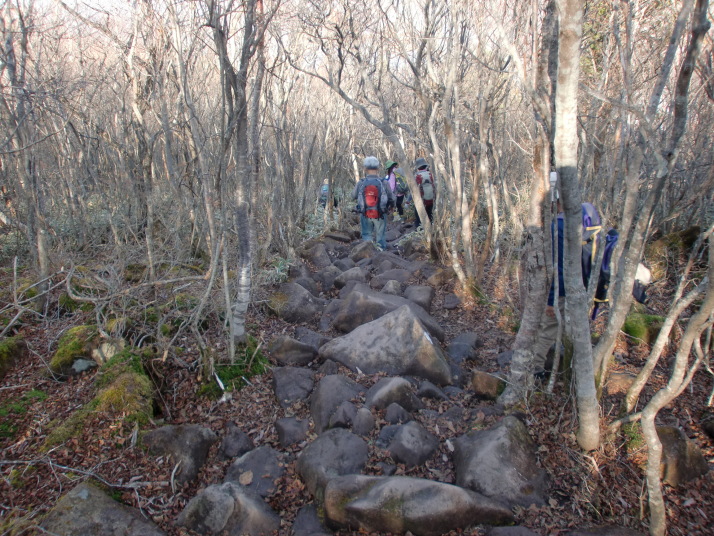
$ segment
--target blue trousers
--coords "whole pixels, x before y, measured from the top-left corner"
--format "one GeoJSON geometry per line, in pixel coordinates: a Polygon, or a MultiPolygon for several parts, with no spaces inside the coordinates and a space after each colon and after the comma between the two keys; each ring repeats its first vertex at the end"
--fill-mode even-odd
{"type": "Polygon", "coordinates": [[[361,223],[361,235],[363,240],[375,242],[384,250],[386,249],[386,214],[376,219],[368,218],[362,214],[360,217],[361,223]]]}

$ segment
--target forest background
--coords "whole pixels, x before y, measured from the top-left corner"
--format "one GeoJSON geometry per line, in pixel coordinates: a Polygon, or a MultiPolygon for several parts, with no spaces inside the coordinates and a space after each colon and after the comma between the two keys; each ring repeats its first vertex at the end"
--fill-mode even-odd
{"type": "MultiPolygon", "coordinates": [[[[189,291],[196,299],[176,332],[154,334],[164,355],[184,336],[196,337],[208,377],[215,361],[232,360],[251,332],[245,321],[255,287],[280,281],[304,238],[341,225],[352,205],[348,198],[366,154],[399,161],[411,181],[411,163],[420,155],[430,160],[439,190],[433,225],[428,223],[417,195],[414,203],[426,224],[422,237],[431,255],[453,268],[464,293],[484,298],[486,275],[497,274],[520,321],[506,402],[515,403],[530,389],[529,352],[545,302],[546,281],[552,272],[548,223],[552,216],[549,174],[557,169],[566,214],[578,215],[581,199],[597,205],[605,228],[618,227],[621,236],[613,263],[610,313],[596,346],[591,349],[584,293],[569,293],[580,424],[577,437],[584,450],[596,448],[602,436],[597,402],[617,339],[630,307],[635,270],[648,245],[689,229],[689,250],[652,259],[656,280],[669,283],[663,331],[623,408],[622,422],[640,419],[655,468],[658,441],[653,427],[658,411],[684,390],[701,365],[708,369],[711,335],[712,269],[704,246],[714,223],[714,174],[712,145],[714,44],[708,32],[711,16],[708,1],[599,1],[361,0],[85,2],[2,1],[2,109],[0,240],[2,263],[10,285],[1,336],[12,334],[21,321],[51,319],[60,289],[73,302],[93,305],[98,325],[109,332],[112,319],[133,315],[147,304],[136,293],[189,291]],[[669,332],[679,329],[669,380],[639,413],[634,405],[665,347],[669,332]],[[225,344],[206,341],[199,326],[209,311],[225,323],[225,344]],[[324,179],[339,202],[337,211],[319,211],[317,200],[324,179]]],[[[568,258],[579,259],[579,218],[571,217],[565,240],[568,258]]],[[[653,468],[647,482],[656,512],[659,476],[653,468]]],[[[566,287],[580,276],[571,269],[566,287]]]]}

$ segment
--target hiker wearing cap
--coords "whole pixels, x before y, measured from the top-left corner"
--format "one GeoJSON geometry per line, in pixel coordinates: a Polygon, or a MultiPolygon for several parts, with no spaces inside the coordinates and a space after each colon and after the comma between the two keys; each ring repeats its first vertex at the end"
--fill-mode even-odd
{"type": "MultiPolygon", "coordinates": [[[[435,198],[435,188],[432,175],[429,169],[428,161],[420,156],[415,163],[415,180],[417,184],[430,222],[433,221],[433,206],[435,198]]],[[[416,214],[416,228],[420,227],[421,221],[418,212],[416,214]]]]}
{"type": "Polygon", "coordinates": [[[353,192],[353,198],[357,200],[357,209],[360,214],[361,228],[361,235],[363,240],[376,242],[378,249],[386,250],[386,218],[388,210],[395,204],[395,197],[387,181],[382,179],[378,174],[380,165],[378,159],[373,156],[367,156],[364,161],[365,177],[357,183],[353,192]]]}
{"type": "Polygon", "coordinates": [[[389,183],[391,189],[395,196],[397,212],[394,217],[394,222],[403,221],[403,203],[405,195],[408,191],[408,188],[404,174],[402,169],[398,167],[398,163],[390,160],[385,163],[387,171],[387,175],[385,178],[389,183]]]}

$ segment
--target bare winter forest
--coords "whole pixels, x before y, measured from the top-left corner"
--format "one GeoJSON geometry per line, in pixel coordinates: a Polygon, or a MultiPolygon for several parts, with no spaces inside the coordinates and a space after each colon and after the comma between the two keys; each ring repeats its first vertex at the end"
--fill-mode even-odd
{"type": "MultiPolygon", "coordinates": [[[[483,322],[512,316],[508,347],[514,351],[500,404],[530,412],[533,389],[532,351],[553,273],[551,227],[556,189],[565,213],[566,337],[572,345],[573,386],[544,386],[550,404],[567,406],[573,415],[556,421],[587,469],[590,458],[606,465],[617,436],[638,434],[644,448],[634,465],[640,499],[629,524],[652,534],[707,534],[689,529],[661,481],[662,449],[655,426],[685,397],[692,424],[687,430],[710,455],[713,440],[700,431],[709,418],[714,394],[710,364],[714,315],[714,253],[710,246],[714,223],[714,41],[709,30],[713,12],[706,0],[2,0],[0,10],[0,372],[11,370],[8,346],[20,340],[31,355],[49,362],[60,337],[78,325],[92,325],[103,339],[122,341],[146,361],[182,365],[194,383],[214,386],[217,366],[238,366],[240,377],[264,371],[257,361],[267,323],[262,305],[271,286],[285,281],[306,240],[353,225],[351,194],[367,155],[400,162],[424,228],[415,234],[427,259],[454,270],[454,290],[483,322]],[[589,317],[598,274],[581,288],[581,201],[599,208],[603,229],[617,228],[620,237],[612,261],[609,303],[592,326],[589,317]],[[412,173],[418,157],[428,158],[438,188],[433,223],[428,219],[412,173]],[[612,356],[636,356],[631,384],[616,402],[604,390],[613,368],[623,364],[612,356]],[[633,304],[632,291],[640,260],[653,271],[648,306],[633,304]],[[622,329],[634,311],[660,330],[645,343],[622,329]],[[323,210],[318,199],[325,183],[336,210],[323,210]]],[[[0,517],[3,534],[21,534],[35,511],[50,508],[59,494],[9,499],[28,457],[9,405],[30,393],[42,392],[16,374],[0,390],[0,474],[3,478],[0,517]]],[[[714,524],[711,494],[681,502],[700,510],[702,526],[714,524]]],[[[33,449],[33,460],[50,456],[33,449]]]]}

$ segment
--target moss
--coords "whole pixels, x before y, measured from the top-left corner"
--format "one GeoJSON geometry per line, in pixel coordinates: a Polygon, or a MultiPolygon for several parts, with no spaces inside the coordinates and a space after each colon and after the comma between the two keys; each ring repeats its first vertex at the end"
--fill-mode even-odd
{"type": "Polygon", "coordinates": [[[287,304],[289,300],[289,296],[282,292],[274,292],[268,300],[268,307],[271,311],[278,316],[287,304]]]}
{"type": "Polygon", "coordinates": [[[22,300],[23,299],[30,299],[34,298],[38,295],[38,291],[36,286],[31,286],[34,284],[32,281],[25,279],[20,279],[18,282],[18,298],[22,300]]]}
{"type": "Polygon", "coordinates": [[[77,435],[84,428],[84,424],[91,412],[90,408],[86,406],[77,410],[69,417],[63,421],[58,419],[51,422],[47,427],[51,430],[47,436],[40,450],[45,453],[52,448],[65,442],[77,435]]]}
{"type": "Polygon", "coordinates": [[[130,371],[120,375],[106,388],[99,393],[96,398],[97,404],[97,410],[114,414],[123,414],[126,421],[131,422],[147,423],[153,413],[152,404],[152,384],[147,376],[130,371]]]}
{"type": "Polygon", "coordinates": [[[190,312],[194,309],[199,305],[199,300],[193,296],[189,294],[185,293],[176,294],[173,298],[173,300],[165,305],[165,309],[171,309],[175,308],[183,312],[190,312]]]}
{"type": "Polygon", "coordinates": [[[134,283],[138,283],[144,280],[146,275],[147,270],[147,266],[143,264],[130,264],[125,267],[124,274],[124,279],[128,282],[134,283]]]}
{"type": "Polygon", "coordinates": [[[625,322],[622,329],[625,333],[647,344],[651,344],[656,338],[661,328],[664,319],[660,316],[647,314],[636,312],[631,312],[626,318],[625,322]]]}
{"type": "Polygon", "coordinates": [[[137,374],[145,374],[142,362],[143,355],[131,349],[124,349],[108,360],[99,370],[95,384],[100,389],[106,387],[116,380],[120,376],[128,372],[133,372],[137,374]]]}
{"type": "Polygon", "coordinates": [[[113,317],[107,320],[106,325],[106,331],[114,336],[120,336],[126,333],[129,328],[130,330],[133,326],[133,323],[131,319],[127,317],[123,316],[116,316],[118,317],[113,317]]]}
{"type": "Polygon", "coordinates": [[[81,307],[81,303],[74,300],[66,293],[62,293],[59,297],[58,302],[60,309],[66,312],[72,313],[77,311],[81,307]]]}
{"type": "Polygon", "coordinates": [[[16,417],[27,413],[30,407],[36,402],[46,400],[47,394],[42,391],[33,389],[25,393],[18,398],[12,399],[0,406],[0,418],[4,418],[0,423],[0,438],[13,438],[17,432],[17,427],[13,423],[13,419],[4,420],[6,417],[11,416],[16,417]]]}
{"type": "Polygon", "coordinates": [[[21,336],[13,336],[0,341],[0,378],[4,377],[11,367],[25,355],[27,351],[26,344],[21,336]]]}
{"type": "MultiPolygon", "coordinates": [[[[243,377],[247,378],[264,373],[267,369],[269,364],[267,358],[258,347],[258,341],[249,335],[246,344],[240,345],[236,348],[236,360],[232,363],[215,363],[215,371],[227,391],[239,390],[245,383],[243,377]]],[[[208,377],[205,382],[197,391],[198,395],[214,399],[221,396],[221,391],[213,377],[208,377]]]]}
{"type": "Polygon", "coordinates": [[[83,325],[72,328],[65,333],[59,341],[58,348],[50,362],[50,367],[53,372],[60,374],[64,374],[76,359],[83,358],[91,358],[92,344],[98,336],[98,329],[94,326],[83,325]]]}

